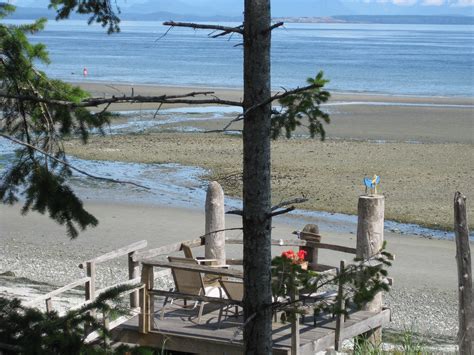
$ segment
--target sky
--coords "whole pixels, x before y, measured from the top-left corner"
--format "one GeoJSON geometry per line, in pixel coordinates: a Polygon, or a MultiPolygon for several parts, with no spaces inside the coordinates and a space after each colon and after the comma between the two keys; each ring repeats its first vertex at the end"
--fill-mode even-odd
{"type": "MultiPolygon", "coordinates": [[[[461,15],[474,16],[474,0],[272,0],[272,16],[320,16],[343,15],[461,15]]],[[[215,15],[238,16],[242,13],[244,0],[116,0],[123,11],[138,12],[148,12],[163,11],[184,14],[215,15]]],[[[11,0],[8,2],[25,7],[45,7],[50,2],[46,0],[11,0]]]]}

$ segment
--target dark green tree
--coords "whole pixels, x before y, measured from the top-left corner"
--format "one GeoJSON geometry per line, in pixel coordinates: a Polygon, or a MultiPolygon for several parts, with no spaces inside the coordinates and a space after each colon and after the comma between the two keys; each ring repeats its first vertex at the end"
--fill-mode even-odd
{"type": "MultiPolygon", "coordinates": [[[[0,24],[0,91],[2,95],[1,102],[3,114],[0,125],[0,136],[22,144],[16,151],[15,161],[4,170],[0,184],[0,198],[2,202],[11,204],[18,201],[18,195],[23,195],[25,200],[22,212],[26,213],[31,210],[46,213],[57,222],[66,225],[69,236],[74,239],[78,234],[77,228],[84,229],[88,226],[95,226],[99,221],[84,209],[82,203],[66,182],[72,171],[64,151],[63,139],[72,134],[79,135],[85,143],[91,128],[102,129],[103,125],[109,122],[110,112],[102,112],[95,114],[82,107],[73,108],[67,105],[81,102],[87,98],[88,94],[79,88],[57,80],[50,79],[42,72],[35,68],[34,62],[49,63],[48,54],[43,44],[34,45],[29,42],[27,36],[43,29],[46,19],[40,19],[31,24],[19,26],[0,24]]],[[[4,17],[15,9],[7,4],[0,4],[0,17],[4,17]]]]}
{"type": "MultiPolygon", "coordinates": [[[[124,314],[128,312],[116,303],[121,293],[129,290],[131,286],[121,286],[109,290],[99,295],[94,301],[76,310],[69,311],[63,316],[54,311],[45,313],[35,308],[24,307],[18,299],[11,300],[4,298],[0,298],[0,348],[3,354],[26,354],[37,355],[56,354],[60,355],[99,354],[111,354],[107,340],[110,334],[101,321],[91,315],[91,312],[102,314],[124,314]],[[95,343],[91,344],[86,342],[86,338],[90,333],[95,331],[99,332],[104,342],[100,344],[95,343]]],[[[112,352],[116,354],[124,354],[126,349],[122,351],[112,352]]]]}

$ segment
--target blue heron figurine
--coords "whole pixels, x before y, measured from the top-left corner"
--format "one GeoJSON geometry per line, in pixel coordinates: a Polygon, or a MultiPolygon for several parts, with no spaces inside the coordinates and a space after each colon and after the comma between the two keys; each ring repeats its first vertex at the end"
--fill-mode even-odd
{"type": "Polygon", "coordinates": [[[380,176],[376,175],[374,175],[373,178],[371,178],[365,177],[363,181],[364,181],[366,195],[369,191],[371,195],[373,195],[377,194],[377,186],[380,182],[380,176]]]}

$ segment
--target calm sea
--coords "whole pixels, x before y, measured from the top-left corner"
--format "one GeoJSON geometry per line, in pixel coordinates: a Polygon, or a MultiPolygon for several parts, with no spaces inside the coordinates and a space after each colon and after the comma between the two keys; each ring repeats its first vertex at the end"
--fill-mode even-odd
{"type": "MultiPolygon", "coordinates": [[[[272,86],[289,88],[305,84],[305,79],[323,69],[330,82],[329,87],[334,91],[414,95],[445,96],[474,96],[474,74],[473,62],[474,46],[473,25],[396,25],[340,24],[289,24],[273,32],[272,61],[272,86]]],[[[75,21],[59,22],[50,21],[46,30],[31,38],[35,42],[44,42],[48,47],[53,64],[43,68],[50,76],[70,81],[123,82],[141,84],[152,84],[227,87],[242,87],[242,46],[237,46],[241,41],[238,35],[227,38],[212,39],[208,37],[208,32],[174,28],[162,38],[167,29],[157,22],[122,22],[122,33],[108,36],[100,26],[87,26],[85,22],[75,21]],[[88,78],[82,78],[82,71],[85,66],[88,70],[88,78]]]]}

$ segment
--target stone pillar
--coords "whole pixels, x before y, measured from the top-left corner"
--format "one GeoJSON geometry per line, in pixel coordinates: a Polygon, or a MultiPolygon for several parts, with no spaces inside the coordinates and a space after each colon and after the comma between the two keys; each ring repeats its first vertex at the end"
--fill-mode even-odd
{"type": "Polygon", "coordinates": [[[206,236],[205,241],[205,259],[217,259],[217,265],[225,265],[226,261],[225,246],[225,222],[224,197],[223,189],[218,182],[213,181],[208,185],[205,208],[205,232],[206,236]],[[213,232],[215,231],[221,231],[219,232],[213,232]]]}

